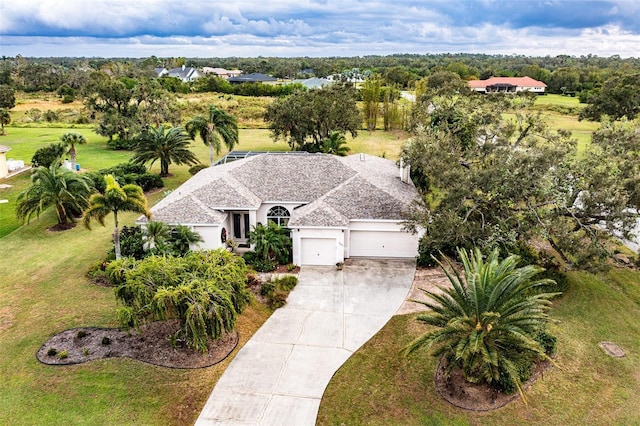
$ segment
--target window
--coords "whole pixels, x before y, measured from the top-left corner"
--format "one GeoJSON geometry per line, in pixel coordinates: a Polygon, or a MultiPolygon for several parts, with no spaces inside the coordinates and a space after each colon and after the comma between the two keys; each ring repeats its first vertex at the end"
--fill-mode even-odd
{"type": "Polygon", "coordinates": [[[285,208],[281,206],[275,206],[268,211],[267,216],[267,222],[272,222],[280,226],[286,226],[290,217],[289,211],[285,208]]]}

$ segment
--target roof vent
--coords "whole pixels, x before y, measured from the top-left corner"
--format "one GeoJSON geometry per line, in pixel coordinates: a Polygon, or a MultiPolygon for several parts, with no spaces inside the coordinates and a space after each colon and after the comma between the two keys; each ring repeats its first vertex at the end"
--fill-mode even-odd
{"type": "Polygon", "coordinates": [[[365,160],[365,155],[364,153],[360,153],[360,161],[364,162],[365,160]]]}

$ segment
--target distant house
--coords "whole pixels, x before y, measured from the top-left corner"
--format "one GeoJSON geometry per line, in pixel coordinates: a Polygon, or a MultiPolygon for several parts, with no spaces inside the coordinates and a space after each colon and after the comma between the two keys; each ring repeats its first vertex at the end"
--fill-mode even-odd
{"type": "Polygon", "coordinates": [[[532,79],[531,77],[526,76],[524,77],[492,77],[486,80],[472,80],[468,82],[470,88],[475,91],[483,93],[510,92],[518,92],[527,91],[539,94],[544,94],[547,85],[543,82],[532,79]]]}
{"type": "Polygon", "coordinates": [[[236,77],[232,77],[227,80],[231,83],[237,84],[244,83],[257,83],[255,82],[264,83],[268,83],[277,82],[277,78],[267,75],[259,73],[253,73],[249,74],[243,75],[236,77]]]}
{"type": "Polygon", "coordinates": [[[170,77],[175,77],[180,79],[184,82],[191,82],[196,80],[201,77],[201,76],[197,69],[192,67],[187,67],[183,64],[182,67],[172,68],[174,69],[169,70],[167,75],[170,77]]]}
{"type": "Polygon", "coordinates": [[[300,83],[305,87],[310,89],[315,88],[321,88],[325,86],[333,84],[334,82],[330,80],[314,77],[306,79],[299,79],[293,80],[293,83],[300,83]]]}
{"type": "Polygon", "coordinates": [[[154,69],[156,76],[157,77],[159,78],[164,76],[168,74],[169,72],[166,68],[162,67],[158,67],[154,69]]]}
{"type": "Polygon", "coordinates": [[[218,77],[222,78],[227,79],[235,77],[239,77],[242,75],[242,71],[237,69],[233,70],[229,70],[222,68],[206,67],[202,67],[202,74],[213,74],[218,77]]]}
{"type": "Polygon", "coordinates": [[[8,152],[11,148],[7,146],[1,145],[0,146],[0,178],[5,178],[8,174],[8,168],[6,158],[6,152],[8,152]]]}

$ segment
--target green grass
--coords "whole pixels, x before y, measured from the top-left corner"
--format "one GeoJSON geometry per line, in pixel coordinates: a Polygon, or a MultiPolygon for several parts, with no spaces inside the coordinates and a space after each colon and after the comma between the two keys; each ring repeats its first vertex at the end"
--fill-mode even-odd
{"type": "Polygon", "coordinates": [[[436,359],[424,352],[405,358],[398,353],[410,340],[424,331],[412,315],[394,317],[379,333],[352,356],[333,377],[322,399],[318,420],[320,425],[359,424],[383,425],[466,424],[489,424],[496,425],[529,424],[564,425],[579,424],[602,425],[618,424],[623,425],[637,424],[640,414],[640,341],[640,290],[640,272],[616,269],[601,277],[579,272],[570,273],[571,288],[552,310],[553,323],[550,330],[558,337],[558,368],[553,368],[527,392],[528,407],[518,400],[501,409],[485,413],[473,413],[456,408],[447,403],[437,394],[433,383],[436,359]],[[597,344],[601,341],[614,341],[624,349],[628,356],[620,359],[608,357],[597,344]]]}

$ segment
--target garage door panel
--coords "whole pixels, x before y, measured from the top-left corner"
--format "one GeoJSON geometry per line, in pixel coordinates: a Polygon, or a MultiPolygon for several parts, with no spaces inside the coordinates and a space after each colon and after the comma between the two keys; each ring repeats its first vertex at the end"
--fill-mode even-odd
{"type": "Polygon", "coordinates": [[[395,231],[350,231],[350,247],[349,251],[351,257],[367,257],[406,258],[415,257],[417,248],[417,236],[405,232],[395,231]]]}
{"type": "Polygon", "coordinates": [[[337,243],[335,238],[301,238],[301,265],[334,265],[336,262],[336,247],[337,243]]]}

